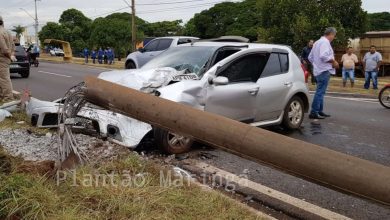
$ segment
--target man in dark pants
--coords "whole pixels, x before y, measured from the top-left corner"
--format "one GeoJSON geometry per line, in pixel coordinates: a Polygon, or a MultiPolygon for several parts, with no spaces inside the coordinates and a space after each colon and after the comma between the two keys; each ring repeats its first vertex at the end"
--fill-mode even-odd
{"type": "Polygon", "coordinates": [[[330,27],[325,30],[324,36],[314,43],[313,47],[309,55],[308,59],[313,65],[313,73],[316,78],[317,85],[315,94],[313,99],[311,112],[309,116],[310,119],[323,119],[326,117],[330,117],[330,115],[324,113],[323,109],[324,105],[324,97],[327,89],[331,74],[334,75],[335,73],[335,69],[340,67],[339,66],[338,62],[335,60],[334,53],[331,43],[334,39],[336,35],[336,28],[330,27]]]}
{"type": "Polygon", "coordinates": [[[311,80],[311,82],[314,86],[315,84],[315,78],[313,74],[313,67],[311,62],[310,62],[308,58],[313,46],[314,42],[313,40],[310,40],[307,46],[303,48],[301,55],[301,63],[305,66],[306,70],[310,72],[311,80]]]}

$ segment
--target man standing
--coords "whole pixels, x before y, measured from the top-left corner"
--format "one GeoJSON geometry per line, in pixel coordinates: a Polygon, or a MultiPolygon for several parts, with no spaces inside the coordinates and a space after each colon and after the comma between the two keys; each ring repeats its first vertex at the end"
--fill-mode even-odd
{"type": "Polygon", "coordinates": [[[330,77],[331,73],[333,76],[335,73],[335,68],[338,68],[339,66],[338,62],[334,59],[334,52],[331,43],[334,39],[337,33],[335,28],[330,27],[325,30],[324,36],[314,43],[313,48],[308,58],[313,65],[313,73],[316,79],[317,85],[316,91],[313,99],[311,112],[309,116],[310,119],[323,119],[326,117],[330,117],[330,115],[324,113],[323,110],[324,103],[324,98],[330,77]]]}
{"type": "Polygon", "coordinates": [[[5,30],[4,25],[3,19],[0,15],[0,101],[4,102],[13,100],[12,85],[10,77],[9,66],[11,62],[12,51],[10,45],[14,42],[10,42],[10,39],[7,31],[5,30]]]}
{"type": "Polygon", "coordinates": [[[348,78],[349,78],[351,83],[351,87],[355,86],[354,85],[354,78],[355,64],[359,63],[358,62],[358,59],[356,55],[353,52],[353,48],[348,46],[347,53],[342,56],[341,61],[341,62],[343,65],[342,71],[343,87],[346,87],[347,79],[348,78]]]}
{"type": "Polygon", "coordinates": [[[370,51],[366,53],[363,59],[363,65],[365,72],[365,81],[364,88],[369,90],[371,78],[373,82],[373,89],[378,89],[378,83],[377,78],[380,66],[382,61],[382,57],[380,53],[376,51],[376,48],[373,44],[370,48],[370,51]]]}
{"type": "Polygon", "coordinates": [[[104,53],[102,49],[103,48],[99,48],[98,53],[98,63],[101,64],[102,64],[102,60],[104,55],[104,53]]]}
{"type": "Polygon", "coordinates": [[[86,48],[84,48],[83,53],[85,59],[85,63],[88,63],[89,53],[88,49],[86,48]]]}
{"type": "Polygon", "coordinates": [[[96,62],[96,52],[94,48],[91,53],[91,58],[93,62],[94,65],[96,62]]]}
{"type": "Polygon", "coordinates": [[[309,71],[311,78],[311,82],[314,86],[315,84],[315,78],[313,74],[313,67],[311,62],[310,62],[308,58],[313,46],[314,42],[314,40],[310,40],[307,46],[303,48],[301,55],[301,61],[302,63],[305,67],[307,71],[309,71]]]}

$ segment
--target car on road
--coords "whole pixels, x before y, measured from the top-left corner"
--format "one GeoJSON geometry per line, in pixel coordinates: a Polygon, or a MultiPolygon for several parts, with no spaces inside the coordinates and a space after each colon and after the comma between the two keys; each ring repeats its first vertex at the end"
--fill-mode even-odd
{"type": "MultiPolygon", "coordinates": [[[[288,129],[295,129],[299,128],[309,107],[309,93],[305,81],[305,72],[297,55],[287,46],[280,45],[228,42],[195,42],[170,48],[136,70],[118,70],[100,73],[99,78],[163,98],[193,107],[197,109],[217,114],[255,126],[282,125],[288,129]]],[[[143,126],[145,135],[153,129],[155,142],[166,152],[176,154],[188,151],[193,143],[193,139],[162,129],[143,126]]],[[[136,132],[139,132],[139,125],[136,132]]]]}
{"type": "Polygon", "coordinates": [[[30,66],[28,56],[24,48],[19,44],[15,44],[15,56],[17,60],[17,61],[11,63],[10,66],[10,73],[16,73],[20,74],[23,78],[28,78],[30,74],[30,66]]]}
{"type": "Polygon", "coordinates": [[[62,49],[58,48],[53,48],[55,49],[52,49],[49,51],[51,56],[64,56],[64,51],[62,49]]]}
{"type": "Polygon", "coordinates": [[[156,38],[150,41],[142,48],[128,55],[125,64],[125,69],[136,69],[142,67],[146,63],[164,51],[171,47],[175,47],[179,45],[189,43],[199,38],[192,37],[178,36],[173,37],[162,37],[156,38]]]}

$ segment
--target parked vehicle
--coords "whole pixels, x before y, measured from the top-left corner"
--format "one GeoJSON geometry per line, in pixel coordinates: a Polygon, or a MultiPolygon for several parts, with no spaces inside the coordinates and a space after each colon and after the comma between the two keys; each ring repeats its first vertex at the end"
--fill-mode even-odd
{"type": "Polygon", "coordinates": [[[386,84],[384,88],[382,88],[379,94],[379,100],[382,106],[384,106],[386,108],[390,109],[390,84],[386,84]]]}
{"type": "Polygon", "coordinates": [[[28,55],[23,47],[19,44],[15,44],[15,56],[17,60],[16,62],[12,62],[10,65],[10,73],[16,73],[20,74],[23,78],[28,78],[30,73],[30,67],[28,55]]]}
{"type": "MultiPolygon", "coordinates": [[[[170,48],[137,70],[126,71],[120,70],[101,73],[99,78],[123,85],[146,93],[150,93],[166,99],[194,107],[198,109],[214,113],[255,126],[282,125],[288,129],[294,129],[299,128],[304,118],[304,114],[309,108],[308,89],[305,83],[305,74],[298,57],[289,47],[280,45],[222,42],[197,42],[170,48]]],[[[193,139],[158,128],[154,128],[154,137],[158,146],[168,153],[182,153],[189,150],[193,142],[193,139]]],[[[152,128],[143,125],[145,136],[152,128]]]]}
{"type": "Polygon", "coordinates": [[[53,56],[61,56],[63,57],[64,55],[64,51],[62,49],[58,48],[53,48],[55,49],[50,50],[50,55],[53,56]]]}
{"type": "Polygon", "coordinates": [[[125,68],[128,69],[136,69],[141,67],[146,63],[164,51],[171,47],[175,47],[182,44],[189,43],[199,38],[191,37],[178,37],[174,36],[176,37],[164,37],[156,38],[150,41],[142,48],[138,49],[138,51],[136,51],[128,55],[125,64],[125,68]]]}

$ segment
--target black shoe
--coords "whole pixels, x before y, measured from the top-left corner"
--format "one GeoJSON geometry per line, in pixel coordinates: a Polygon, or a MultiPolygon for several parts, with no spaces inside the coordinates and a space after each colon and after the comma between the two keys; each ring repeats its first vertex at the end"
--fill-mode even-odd
{"type": "Polygon", "coordinates": [[[325,119],[325,117],[318,114],[311,113],[309,116],[310,119],[325,119]]]}
{"type": "Polygon", "coordinates": [[[317,114],[323,117],[331,117],[331,115],[326,114],[322,112],[320,112],[317,114]]]}

